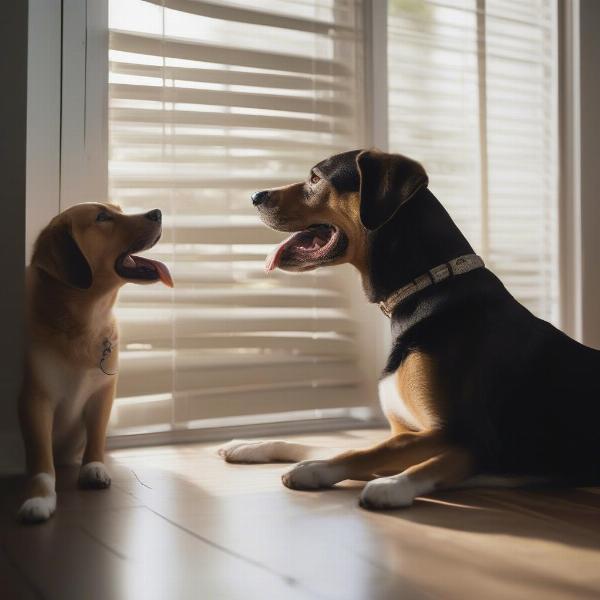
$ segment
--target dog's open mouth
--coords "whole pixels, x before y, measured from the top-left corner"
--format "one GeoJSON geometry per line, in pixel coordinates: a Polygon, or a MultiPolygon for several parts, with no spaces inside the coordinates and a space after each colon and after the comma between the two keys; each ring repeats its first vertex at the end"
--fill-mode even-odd
{"type": "Polygon", "coordinates": [[[269,272],[277,268],[293,271],[303,271],[313,269],[333,261],[343,255],[347,249],[348,240],[343,231],[333,225],[323,224],[316,224],[308,228],[294,233],[278,245],[268,256],[265,263],[265,270],[269,272]]]}
{"type": "Polygon", "coordinates": [[[170,273],[167,267],[162,262],[132,254],[133,252],[147,250],[155,245],[160,238],[160,234],[154,241],[149,244],[145,242],[139,242],[133,245],[125,252],[118,257],[115,264],[115,270],[120,277],[128,280],[140,282],[152,282],[160,280],[169,287],[173,287],[174,284],[170,273]]]}

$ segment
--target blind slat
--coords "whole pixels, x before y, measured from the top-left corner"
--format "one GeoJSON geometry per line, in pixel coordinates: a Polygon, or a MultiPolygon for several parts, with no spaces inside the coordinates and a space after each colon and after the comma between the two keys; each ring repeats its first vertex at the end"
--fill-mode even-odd
{"type": "Polygon", "coordinates": [[[116,99],[138,100],[188,104],[201,104],[215,106],[238,107],[290,112],[311,113],[318,115],[327,115],[346,116],[351,114],[351,107],[344,102],[328,99],[324,100],[279,94],[221,91],[152,85],[117,84],[113,83],[110,87],[111,98],[116,99]]]}
{"type": "Polygon", "coordinates": [[[317,58],[308,58],[291,54],[268,52],[224,46],[220,46],[196,41],[170,39],[151,35],[143,35],[112,30],[110,34],[110,47],[114,50],[157,57],[165,57],[183,59],[209,63],[223,64],[286,72],[338,76],[348,76],[352,73],[343,62],[317,58]]]}
{"type": "Polygon", "coordinates": [[[283,89],[309,91],[321,90],[332,91],[340,91],[347,90],[351,87],[340,77],[336,78],[326,77],[304,76],[285,74],[260,73],[243,71],[208,69],[189,67],[176,67],[161,65],[152,65],[133,63],[122,61],[109,61],[110,73],[130,75],[140,77],[148,77],[170,79],[184,81],[195,81],[207,84],[216,84],[242,86],[258,88],[283,89]]]}
{"type": "MultiPolygon", "coordinates": [[[[116,132],[112,137],[113,141],[117,146],[138,145],[148,144],[152,145],[169,146],[207,146],[232,149],[261,149],[290,151],[290,143],[289,139],[263,137],[234,135],[226,136],[221,135],[165,134],[162,137],[154,133],[124,134],[116,132]]],[[[305,141],[301,140],[294,140],[294,147],[314,153],[320,155],[324,152],[334,152],[340,148],[339,144],[344,140],[326,141],[320,143],[316,141],[305,141]]]]}
{"type": "Polygon", "coordinates": [[[329,36],[336,31],[347,31],[352,34],[352,29],[334,21],[324,22],[320,20],[292,17],[286,15],[256,10],[252,10],[211,2],[195,0],[144,0],[169,9],[211,18],[248,24],[302,31],[329,36]]]}
{"type": "MultiPolygon", "coordinates": [[[[310,132],[320,131],[324,128],[330,129],[332,121],[320,118],[284,117],[257,115],[236,114],[210,111],[161,110],[153,109],[131,109],[111,107],[111,120],[114,125],[124,123],[132,124],[139,123],[149,124],[198,125],[214,128],[254,128],[280,130],[294,130],[310,132]]],[[[337,122],[335,126],[336,130],[340,135],[349,133],[347,126],[342,122],[337,122]]]]}

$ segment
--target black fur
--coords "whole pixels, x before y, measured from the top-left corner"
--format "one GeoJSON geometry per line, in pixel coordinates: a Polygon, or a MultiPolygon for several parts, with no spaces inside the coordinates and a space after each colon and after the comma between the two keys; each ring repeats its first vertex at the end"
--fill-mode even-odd
{"type": "Polygon", "coordinates": [[[465,254],[474,253],[472,248],[438,200],[426,187],[416,193],[412,198],[400,207],[393,218],[381,228],[368,233],[369,280],[365,291],[370,301],[377,302],[387,299],[392,293],[432,268],[465,254]]]}
{"type": "MultiPolygon", "coordinates": [[[[581,345],[548,323],[536,317],[514,299],[496,276],[486,269],[479,269],[426,288],[399,305],[392,316],[393,346],[385,372],[394,372],[411,351],[421,350],[433,358],[446,408],[442,416],[444,428],[450,440],[470,450],[478,461],[480,470],[488,472],[547,476],[563,482],[582,484],[600,484],[600,352],[581,345]]],[[[370,300],[374,302],[386,299],[391,293],[432,268],[473,250],[440,203],[428,189],[422,189],[399,209],[392,220],[368,235],[369,275],[365,288],[370,300]]],[[[318,168],[339,191],[357,191],[360,184],[355,161],[358,151],[352,151],[319,163],[318,168]]]]}
{"type": "Polygon", "coordinates": [[[356,163],[356,158],[363,150],[353,150],[341,154],[335,155],[319,163],[313,167],[314,171],[331,183],[333,187],[341,193],[345,192],[358,191],[360,183],[359,175],[356,163]]]}
{"type": "Polygon", "coordinates": [[[535,317],[512,297],[499,280],[488,269],[479,269],[423,290],[400,305],[392,316],[393,347],[385,372],[396,371],[410,351],[419,350],[433,357],[448,411],[443,415],[444,427],[450,440],[470,449],[477,459],[481,470],[488,472],[547,476],[570,483],[591,484],[600,482],[600,436],[597,429],[600,416],[600,353],[573,340],[546,322],[535,317]]]}

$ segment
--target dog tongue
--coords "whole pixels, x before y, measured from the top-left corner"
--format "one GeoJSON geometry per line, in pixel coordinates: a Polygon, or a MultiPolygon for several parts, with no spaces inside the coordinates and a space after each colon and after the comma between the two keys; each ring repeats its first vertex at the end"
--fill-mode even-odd
{"type": "Polygon", "coordinates": [[[170,273],[167,267],[162,262],[156,261],[151,261],[155,267],[161,281],[167,286],[171,288],[174,288],[174,283],[170,273]]]}
{"type": "MultiPolygon", "coordinates": [[[[156,272],[160,280],[167,286],[172,288],[174,285],[171,275],[167,267],[161,262],[144,257],[136,256],[134,257],[129,257],[134,264],[133,266],[151,268],[156,272]]],[[[123,262],[123,264],[128,267],[132,267],[127,257],[123,262]]]]}
{"type": "Polygon", "coordinates": [[[302,232],[296,232],[284,240],[269,253],[265,260],[264,268],[265,272],[269,273],[274,270],[279,266],[281,256],[283,252],[292,240],[302,232]]]}
{"type": "Polygon", "coordinates": [[[280,244],[269,253],[265,259],[264,270],[268,273],[276,269],[279,263],[280,257],[284,249],[284,244],[280,244]]]}

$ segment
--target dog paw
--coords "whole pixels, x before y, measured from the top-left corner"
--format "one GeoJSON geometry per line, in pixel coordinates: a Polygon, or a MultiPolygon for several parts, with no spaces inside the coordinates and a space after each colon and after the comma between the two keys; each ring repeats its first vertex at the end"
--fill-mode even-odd
{"type": "Polygon", "coordinates": [[[111,484],[111,479],[105,466],[102,462],[94,461],[82,465],[79,474],[78,484],[81,489],[103,489],[108,488],[111,484]]]}
{"type": "Polygon", "coordinates": [[[302,490],[312,490],[331,487],[335,484],[347,478],[344,475],[342,467],[330,464],[325,460],[313,460],[300,462],[294,467],[282,475],[282,481],[285,486],[291,489],[302,490]]]}
{"type": "Polygon", "coordinates": [[[406,507],[410,506],[413,502],[416,495],[415,489],[408,476],[402,475],[390,477],[383,477],[369,482],[362,491],[359,502],[361,507],[369,509],[386,509],[406,507]]]}
{"type": "Polygon", "coordinates": [[[267,463],[279,460],[283,460],[282,452],[283,446],[287,442],[274,440],[266,441],[233,440],[219,448],[218,453],[226,462],[235,463],[267,463]]]}
{"type": "Polygon", "coordinates": [[[56,494],[48,496],[38,496],[27,499],[22,505],[19,510],[18,515],[19,520],[25,523],[39,523],[48,520],[54,513],[56,509],[56,494]]]}

